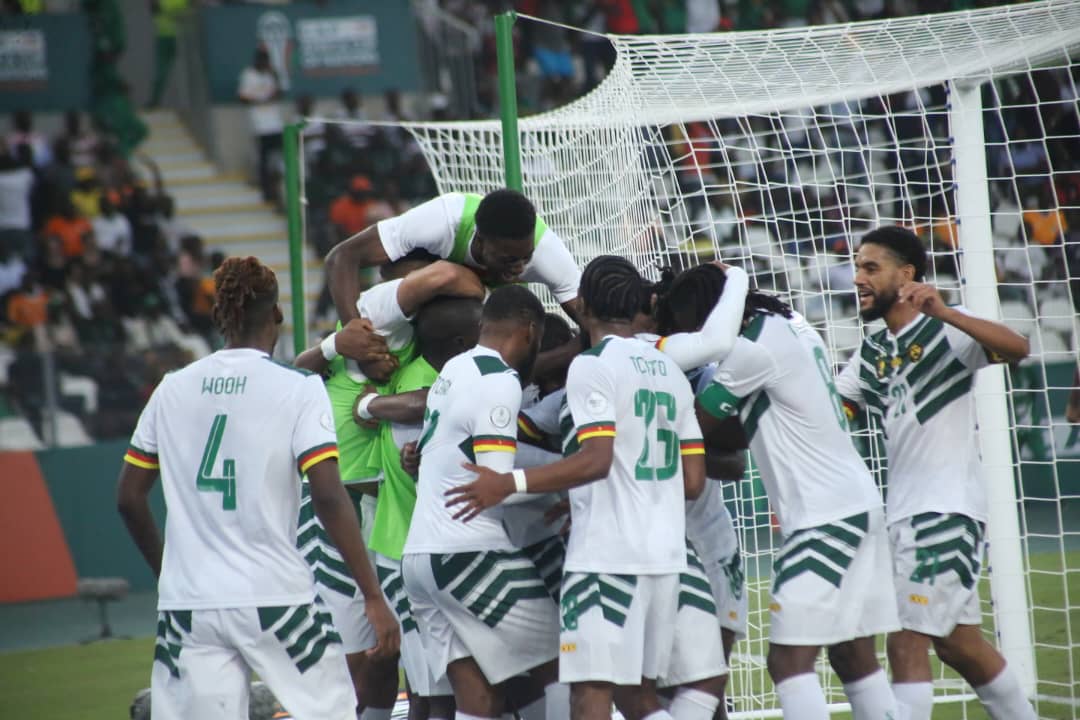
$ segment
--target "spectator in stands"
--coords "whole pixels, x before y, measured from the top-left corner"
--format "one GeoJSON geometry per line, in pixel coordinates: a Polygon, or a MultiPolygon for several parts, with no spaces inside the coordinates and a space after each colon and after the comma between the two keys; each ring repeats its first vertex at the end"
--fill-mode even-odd
{"type": "Polygon", "coordinates": [[[40,168],[45,166],[51,161],[51,150],[48,139],[42,134],[33,129],[33,116],[28,110],[20,110],[13,113],[12,122],[13,129],[8,135],[6,139],[8,146],[14,149],[20,145],[25,145],[31,150],[31,161],[34,167],[40,168]]]}
{"type": "Polygon", "coordinates": [[[56,235],[45,235],[42,239],[42,245],[43,249],[38,258],[36,269],[43,284],[52,290],[63,291],[67,283],[67,257],[64,253],[63,243],[60,237],[56,235]]]}
{"type": "Polygon", "coordinates": [[[96,218],[100,211],[100,202],[102,195],[102,188],[95,169],[90,167],[82,167],[75,170],[76,184],[70,194],[71,201],[80,215],[89,219],[96,218]]]}
{"type": "Polygon", "coordinates": [[[82,114],[77,110],[70,110],[65,113],[65,131],[56,139],[65,141],[70,151],[70,162],[75,167],[92,167],[96,163],[98,151],[101,139],[95,132],[84,124],[82,114]]]}
{"type": "Polygon", "coordinates": [[[0,316],[6,317],[6,308],[8,296],[20,287],[27,272],[27,266],[21,255],[0,244],[0,316]]]}
{"type": "Polygon", "coordinates": [[[159,198],[149,192],[146,186],[142,184],[136,184],[132,189],[126,203],[121,209],[131,224],[133,243],[133,251],[136,256],[143,259],[151,257],[157,250],[161,237],[158,209],[159,205],[159,198]]]}
{"type": "MultiPolygon", "coordinates": [[[[573,97],[574,91],[573,83],[575,70],[568,31],[558,25],[542,23],[538,23],[531,28],[532,56],[539,68],[542,82],[541,97],[541,107],[546,109],[566,103],[573,97]]],[[[571,19],[564,3],[553,0],[544,0],[537,5],[540,16],[557,23],[569,23],[571,19]]]]}
{"type": "Polygon", "coordinates": [[[84,253],[88,240],[92,239],[93,231],[90,222],[78,213],[70,198],[60,198],[58,212],[50,217],[46,222],[43,233],[46,237],[54,236],[60,239],[64,256],[68,258],[81,257],[84,253]]]}
{"type": "Polygon", "coordinates": [[[316,114],[315,99],[311,94],[307,93],[297,97],[295,111],[295,121],[306,119],[301,131],[303,142],[304,162],[310,165],[325,146],[325,128],[323,122],[312,118],[316,114]]]}
{"type": "Polygon", "coordinates": [[[100,215],[92,220],[92,224],[97,247],[104,252],[125,257],[131,254],[132,248],[132,230],[129,219],[117,211],[116,204],[119,200],[119,194],[115,191],[111,191],[100,198],[100,215]]]}
{"type": "Polygon", "coordinates": [[[366,113],[363,109],[361,96],[352,88],[346,88],[340,95],[341,107],[333,115],[334,119],[346,121],[341,127],[345,137],[354,148],[363,149],[367,147],[374,132],[374,128],[367,124],[369,119],[366,113]]]}
{"type": "Polygon", "coordinates": [[[243,70],[239,79],[238,96],[241,101],[250,106],[249,116],[256,139],[256,145],[259,183],[265,200],[271,202],[279,202],[275,173],[272,167],[272,155],[281,149],[282,116],[278,103],[281,93],[278,77],[271,65],[269,54],[265,49],[260,48],[255,51],[252,65],[243,70]]]}
{"type": "Polygon", "coordinates": [[[370,179],[362,174],[352,177],[347,191],[335,200],[330,208],[330,220],[337,232],[338,240],[343,240],[358,233],[370,224],[368,216],[373,204],[373,188],[370,179]]]}
{"type": "Polygon", "coordinates": [[[13,253],[26,255],[32,247],[32,234],[31,195],[35,180],[34,172],[27,165],[16,158],[4,141],[0,141],[0,245],[13,253]]]}
{"type": "Polygon", "coordinates": [[[17,290],[12,293],[7,303],[7,320],[14,328],[17,335],[31,331],[35,328],[43,326],[47,320],[48,298],[48,293],[38,280],[36,272],[31,269],[24,273],[21,284],[17,290]]]}
{"type": "Polygon", "coordinates": [[[1064,234],[1068,229],[1064,214],[1045,193],[1029,196],[1025,200],[1025,209],[1022,214],[1022,218],[1027,236],[1030,242],[1043,246],[1048,246],[1061,244],[1064,234]]]}
{"type": "Polygon", "coordinates": [[[168,84],[169,77],[177,53],[177,37],[179,22],[188,9],[188,0],[151,0],[156,40],[155,45],[155,74],[149,107],[154,108],[159,106],[168,84]]]}
{"type": "Polygon", "coordinates": [[[194,230],[182,220],[176,217],[175,208],[175,200],[172,196],[164,194],[157,197],[156,203],[157,207],[156,220],[159,233],[169,253],[176,254],[180,249],[180,241],[182,237],[194,234],[194,230]]]}

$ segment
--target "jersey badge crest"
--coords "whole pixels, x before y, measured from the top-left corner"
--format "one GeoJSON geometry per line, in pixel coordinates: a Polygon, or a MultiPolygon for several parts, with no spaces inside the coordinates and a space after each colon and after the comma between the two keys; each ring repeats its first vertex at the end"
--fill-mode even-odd
{"type": "Polygon", "coordinates": [[[908,356],[911,362],[918,362],[921,357],[923,353],[923,349],[921,345],[914,343],[909,347],[908,352],[908,356]]]}
{"type": "Polygon", "coordinates": [[[490,421],[495,427],[504,428],[509,425],[511,418],[511,414],[509,408],[502,405],[498,405],[491,410],[490,415],[490,421]]]}
{"type": "Polygon", "coordinates": [[[877,373],[877,377],[880,379],[885,378],[887,374],[887,369],[888,365],[884,356],[879,356],[877,360],[876,369],[877,373]]]}

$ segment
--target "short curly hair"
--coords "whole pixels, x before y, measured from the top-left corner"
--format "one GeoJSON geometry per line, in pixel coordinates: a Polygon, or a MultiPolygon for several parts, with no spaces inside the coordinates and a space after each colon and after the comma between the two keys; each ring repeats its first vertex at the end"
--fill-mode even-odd
{"type": "Polygon", "coordinates": [[[226,259],[214,273],[215,296],[212,314],[213,323],[225,337],[233,339],[244,337],[269,320],[278,300],[278,283],[273,271],[253,256],[244,258],[234,257],[226,259]]]}

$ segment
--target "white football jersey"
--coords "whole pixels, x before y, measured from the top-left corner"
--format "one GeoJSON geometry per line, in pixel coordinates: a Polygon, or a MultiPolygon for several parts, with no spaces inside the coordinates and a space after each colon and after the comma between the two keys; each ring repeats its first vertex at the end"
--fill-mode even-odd
{"type": "Polygon", "coordinates": [[[569,490],[572,523],[565,566],[565,571],[637,574],[663,574],[685,570],[685,501],[681,455],[705,453],[694,409],[694,398],[689,382],[674,361],[641,339],[610,336],[574,359],[569,368],[566,388],[568,405],[575,430],[573,446],[595,437],[614,437],[613,463],[608,477],[569,490]]]}
{"type": "Polygon", "coordinates": [[[980,479],[980,457],[977,442],[973,441],[976,418],[973,384],[975,371],[989,364],[988,352],[966,333],[931,317],[920,315],[894,336],[887,328],[864,338],[858,354],[854,355],[835,382],[843,399],[867,408],[883,428],[888,463],[887,516],[890,523],[925,512],[958,513],[986,522],[988,509],[985,487],[980,479]]]}
{"type": "MultiPolygon", "coordinates": [[[[377,224],[379,236],[387,256],[392,260],[396,260],[417,249],[423,249],[440,258],[453,259],[455,255],[455,241],[466,218],[466,194],[453,192],[445,194],[423,203],[398,216],[381,221],[377,224]]],[[[559,236],[546,223],[536,242],[534,253],[520,278],[525,281],[545,284],[560,303],[574,299],[577,295],[581,273],[575,261],[559,236]]],[[[468,252],[461,252],[461,263],[475,267],[476,263],[468,252]]],[[[471,243],[471,231],[464,239],[471,243]]]]}
{"type": "Polygon", "coordinates": [[[168,515],[158,601],[159,610],[181,610],[293,605],[311,602],[314,596],[313,574],[296,547],[301,474],[320,461],[337,457],[336,439],[328,396],[319,376],[274,361],[266,353],[253,349],[221,350],[166,376],[155,390],[140,417],[124,460],[142,468],[159,468],[168,515]]]}
{"type": "Polygon", "coordinates": [[[750,449],[783,534],[841,519],[881,505],[881,500],[871,476],[848,434],[846,416],[835,386],[825,347],[819,335],[799,314],[790,320],[778,315],[761,313],[751,320],[728,357],[718,366],[711,385],[697,398],[705,410],[717,417],[738,416],[750,441],[750,449]]]}
{"type": "Polygon", "coordinates": [[[479,345],[449,360],[429,391],[424,423],[419,442],[421,456],[415,508],[403,554],[468,552],[491,550],[510,551],[514,549],[502,524],[502,507],[489,508],[466,523],[452,518],[459,508],[445,508],[447,490],[474,481],[477,475],[461,466],[466,461],[489,467],[497,472],[508,472],[513,469],[516,450],[516,429],[522,391],[518,374],[494,350],[479,345]]]}

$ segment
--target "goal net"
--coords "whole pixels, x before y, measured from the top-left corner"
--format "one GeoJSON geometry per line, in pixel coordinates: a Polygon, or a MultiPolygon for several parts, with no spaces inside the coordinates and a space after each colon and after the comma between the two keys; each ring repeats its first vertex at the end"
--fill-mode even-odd
{"type": "MultiPolygon", "coordinates": [[[[1077,718],[1080,703],[1080,437],[1064,417],[1077,366],[1080,276],[1080,0],[1056,0],[975,11],[837,26],[707,35],[609,36],[617,51],[615,66],[596,90],[566,106],[519,121],[524,190],[582,264],[601,252],[626,256],[654,277],[660,265],[686,266],[717,257],[749,268],[756,287],[783,295],[822,332],[838,366],[846,362],[864,333],[854,303],[852,251],[862,233],[881,224],[902,224],[922,235],[933,259],[929,277],[948,297],[985,316],[1000,318],[1032,339],[1032,357],[1017,366],[981,372],[976,388],[984,473],[991,494],[990,551],[983,586],[984,626],[1019,673],[1041,717],[1077,718]]],[[[779,541],[761,485],[751,471],[746,480],[728,487],[745,554],[751,606],[749,637],[736,644],[729,687],[736,717],[779,717],[778,704],[763,661],[767,650],[769,559],[779,541]]],[[[440,191],[484,192],[504,185],[500,124],[489,122],[406,123],[434,173],[440,191]]],[[[962,680],[935,662],[935,700],[952,704],[956,717],[982,717],[962,680]]],[[[886,465],[867,427],[861,440],[871,467],[880,472],[886,465]]],[[[836,710],[844,701],[840,684],[822,663],[821,676],[836,710]]]]}

